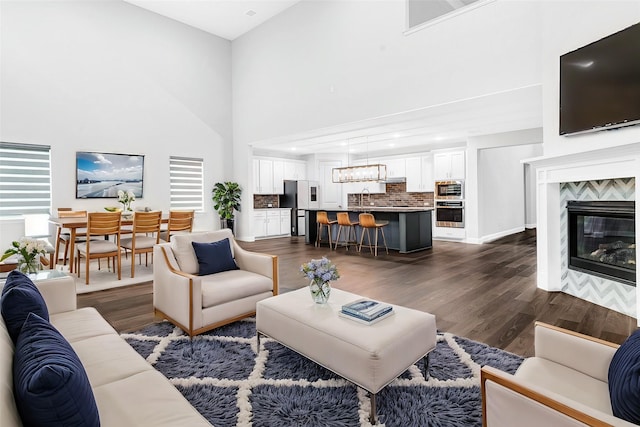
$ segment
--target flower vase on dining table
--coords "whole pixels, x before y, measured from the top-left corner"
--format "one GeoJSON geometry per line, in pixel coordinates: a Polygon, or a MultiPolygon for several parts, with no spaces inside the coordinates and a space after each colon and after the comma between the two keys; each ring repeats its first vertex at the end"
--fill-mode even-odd
{"type": "Polygon", "coordinates": [[[309,286],[313,301],[318,304],[326,304],[330,296],[331,291],[331,287],[329,282],[315,279],[311,281],[309,286]]]}

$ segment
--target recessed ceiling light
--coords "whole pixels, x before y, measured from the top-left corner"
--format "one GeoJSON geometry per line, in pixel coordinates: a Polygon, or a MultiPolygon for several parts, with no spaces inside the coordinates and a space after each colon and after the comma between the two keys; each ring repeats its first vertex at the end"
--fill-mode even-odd
{"type": "Polygon", "coordinates": [[[256,12],[255,11],[250,9],[251,10],[249,10],[245,13],[246,15],[251,17],[252,16],[256,15],[256,12]]]}
{"type": "Polygon", "coordinates": [[[396,133],[392,136],[395,138],[400,138],[402,135],[400,133],[396,133]]]}
{"type": "Polygon", "coordinates": [[[395,144],[394,143],[390,143],[389,142],[388,147],[395,147],[395,144]]]}
{"type": "Polygon", "coordinates": [[[291,151],[295,151],[298,149],[295,147],[291,147],[291,151]]]}

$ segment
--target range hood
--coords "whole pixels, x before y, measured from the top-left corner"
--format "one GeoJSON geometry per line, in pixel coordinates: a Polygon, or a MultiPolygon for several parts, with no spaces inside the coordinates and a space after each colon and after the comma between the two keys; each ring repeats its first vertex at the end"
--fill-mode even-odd
{"type": "Polygon", "coordinates": [[[394,183],[405,183],[406,181],[406,177],[388,177],[382,182],[391,184],[394,183]]]}

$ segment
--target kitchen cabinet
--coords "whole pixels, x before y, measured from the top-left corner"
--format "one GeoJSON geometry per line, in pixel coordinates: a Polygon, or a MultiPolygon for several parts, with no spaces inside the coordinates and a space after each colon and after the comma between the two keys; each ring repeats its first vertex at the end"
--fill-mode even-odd
{"type": "Polygon", "coordinates": [[[286,235],[290,235],[291,231],[291,209],[285,208],[271,208],[267,209],[256,209],[254,210],[252,223],[254,236],[258,238],[271,237],[286,235]]]}
{"type": "Polygon", "coordinates": [[[307,180],[307,169],[306,162],[300,161],[296,161],[284,160],[284,180],[307,180]]]}
{"type": "Polygon", "coordinates": [[[465,179],[465,155],[464,151],[454,151],[452,152],[435,153],[434,158],[434,180],[451,179],[465,179]]]}
{"type": "Polygon", "coordinates": [[[255,158],[253,160],[254,190],[254,194],[284,194],[284,189],[283,183],[284,175],[284,160],[279,160],[255,158]]]}
{"type": "Polygon", "coordinates": [[[289,209],[280,209],[280,234],[283,235],[290,235],[292,230],[291,229],[291,210],[289,209]]]}
{"type": "Polygon", "coordinates": [[[417,157],[413,157],[405,159],[406,165],[406,192],[434,192],[434,168],[433,164],[434,160],[433,156],[428,155],[417,157]]]}
{"type": "Polygon", "coordinates": [[[280,160],[273,160],[273,173],[272,182],[273,194],[284,194],[284,161],[280,160]]]}
{"type": "Polygon", "coordinates": [[[254,210],[252,218],[252,225],[253,233],[255,237],[262,237],[266,236],[266,214],[267,214],[265,210],[254,210]]]}
{"type": "Polygon", "coordinates": [[[380,159],[379,163],[387,165],[387,178],[401,178],[406,176],[406,168],[405,159],[380,159]]]}
{"type": "Polygon", "coordinates": [[[266,236],[275,236],[281,234],[280,225],[280,213],[279,209],[277,210],[267,210],[266,234],[266,236]]]}

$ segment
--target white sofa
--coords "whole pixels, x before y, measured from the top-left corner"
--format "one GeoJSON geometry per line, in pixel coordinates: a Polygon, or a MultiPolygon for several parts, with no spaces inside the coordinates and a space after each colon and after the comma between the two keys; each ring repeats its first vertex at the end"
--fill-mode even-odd
{"type": "MultiPolygon", "coordinates": [[[[149,364],[92,308],[77,309],[75,280],[69,276],[35,282],[46,302],[51,322],[70,343],[85,368],[97,405],[102,427],[165,426],[211,426],[209,422],[197,412],[172,384],[149,364]]],[[[0,424],[4,427],[22,426],[14,400],[12,368],[14,347],[3,319],[0,315],[0,424]]]]}
{"type": "Polygon", "coordinates": [[[610,364],[618,345],[539,322],[535,326],[535,356],[525,360],[514,375],[486,366],[481,369],[481,381],[483,400],[483,419],[485,427],[528,427],[551,426],[555,427],[598,426],[632,426],[636,425],[614,416],[611,407],[608,383],[608,372],[610,364]]]}
{"type": "Polygon", "coordinates": [[[153,301],[155,313],[178,326],[191,336],[199,334],[215,328],[255,314],[257,302],[264,299],[278,294],[278,256],[246,251],[238,245],[229,228],[216,231],[173,235],[170,243],[155,245],[154,250],[153,286],[154,290],[153,301]],[[200,276],[198,259],[191,242],[207,243],[220,241],[229,238],[232,256],[239,269],[200,276]]]}

